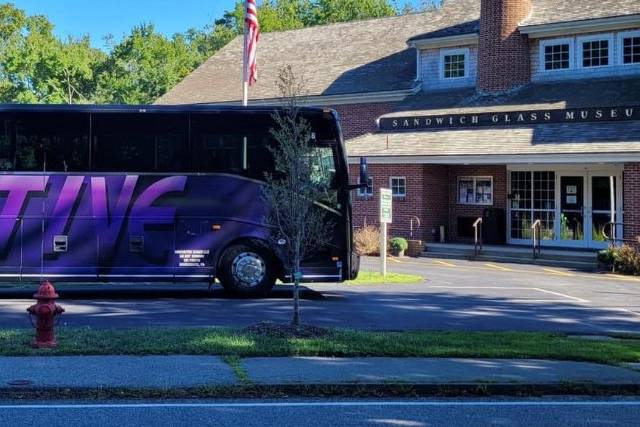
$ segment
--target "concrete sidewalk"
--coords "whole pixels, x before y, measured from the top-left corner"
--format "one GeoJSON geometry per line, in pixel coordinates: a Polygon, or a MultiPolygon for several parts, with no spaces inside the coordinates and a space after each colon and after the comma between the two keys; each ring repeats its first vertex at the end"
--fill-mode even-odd
{"type": "Polygon", "coordinates": [[[568,384],[595,387],[620,387],[640,391],[640,372],[625,368],[581,362],[511,359],[402,358],[327,358],[305,357],[279,358],[246,358],[234,369],[217,356],[67,356],[63,357],[0,357],[0,390],[76,389],[81,390],[101,389],[139,389],[152,390],[185,389],[201,387],[278,386],[284,387],[301,386],[372,386],[385,387],[397,385],[445,387],[452,386],[508,386],[515,390],[521,387],[558,387],[568,384]]]}

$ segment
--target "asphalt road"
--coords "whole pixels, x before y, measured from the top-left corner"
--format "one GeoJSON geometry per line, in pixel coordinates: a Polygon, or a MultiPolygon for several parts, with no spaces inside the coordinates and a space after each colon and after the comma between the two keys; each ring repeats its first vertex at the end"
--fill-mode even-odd
{"type": "MultiPolygon", "coordinates": [[[[342,284],[308,284],[303,294],[302,310],[303,321],[319,325],[384,330],[424,329],[441,330],[533,330],[574,332],[595,334],[609,332],[640,332],[640,278],[591,273],[535,266],[464,261],[402,258],[388,262],[390,271],[416,273],[425,277],[424,283],[413,285],[358,286],[342,284]]],[[[60,288],[61,303],[67,310],[62,319],[62,326],[89,326],[97,328],[167,326],[245,326],[262,320],[288,321],[291,313],[290,287],[277,286],[270,298],[245,300],[230,298],[220,288],[209,294],[206,285],[136,285],[91,285],[60,288]]],[[[24,309],[33,302],[29,299],[35,287],[0,288],[0,327],[31,327],[24,309]]],[[[371,271],[377,268],[375,259],[365,259],[362,268],[371,271]]]]}
{"type": "Polygon", "coordinates": [[[367,401],[345,400],[265,401],[192,401],[163,403],[154,401],[91,403],[76,402],[52,403],[23,402],[15,404],[9,402],[0,406],[0,418],[2,425],[21,426],[39,425],[45,419],[48,426],[100,426],[105,425],[134,426],[187,425],[246,426],[282,426],[291,425],[318,426],[357,426],[361,425],[382,426],[505,426],[635,426],[640,416],[640,401],[627,399],[585,400],[570,399],[508,400],[467,400],[379,400],[367,401]]]}

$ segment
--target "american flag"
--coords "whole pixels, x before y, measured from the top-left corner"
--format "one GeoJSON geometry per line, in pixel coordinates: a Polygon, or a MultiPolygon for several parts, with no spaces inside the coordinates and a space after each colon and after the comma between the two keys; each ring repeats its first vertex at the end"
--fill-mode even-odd
{"type": "Polygon", "coordinates": [[[256,82],[257,78],[256,55],[256,51],[260,30],[257,12],[256,0],[246,0],[245,5],[245,34],[244,57],[244,81],[252,85],[256,82]]]}

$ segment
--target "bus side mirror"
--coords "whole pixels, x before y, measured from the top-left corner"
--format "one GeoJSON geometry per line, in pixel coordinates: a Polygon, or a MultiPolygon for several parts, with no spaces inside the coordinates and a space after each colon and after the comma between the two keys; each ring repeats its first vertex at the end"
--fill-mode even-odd
{"type": "Polygon", "coordinates": [[[351,190],[365,188],[367,187],[369,181],[369,177],[367,167],[367,161],[366,157],[360,157],[359,179],[359,183],[355,184],[349,185],[349,189],[351,190]]]}

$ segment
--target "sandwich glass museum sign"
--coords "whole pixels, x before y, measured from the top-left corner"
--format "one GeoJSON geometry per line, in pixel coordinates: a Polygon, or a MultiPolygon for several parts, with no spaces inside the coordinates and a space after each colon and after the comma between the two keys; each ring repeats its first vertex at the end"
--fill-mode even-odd
{"type": "Polygon", "coordinates": [[[485,112],[462,114],[434,115],[398,117],[384,117],[379,120],[379,128],[383,131],[409,131],[448,128],[465,128],[487,126],[506,126],[529,125],[548,123],[568,123],[640,120],[640,106],[634,107],[615,107],[570,109],[538,110],[503,112],[485,112]]]}

